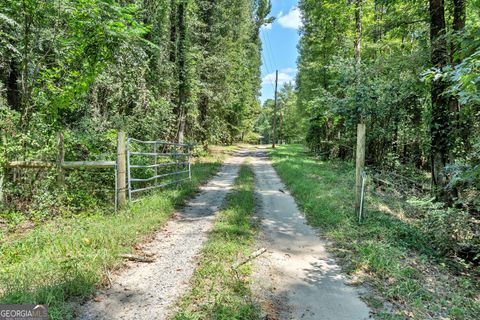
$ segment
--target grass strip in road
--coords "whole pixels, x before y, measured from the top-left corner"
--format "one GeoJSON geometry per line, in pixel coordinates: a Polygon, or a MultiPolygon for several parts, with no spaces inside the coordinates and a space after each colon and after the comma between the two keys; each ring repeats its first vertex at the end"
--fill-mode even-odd
{"type": "Polygon", "coordinates": [[[141,243],[161,227],[179,205],[198,191],[199,185],[207,181],[217,170],[225,157],[223,152],[199,158],[193,168],[192,181],[156,192],[122,212],[109,214],[88,212],[84,214],[70,217],[59,217],[36,227],[28,233],[10,236],[0,242],[0,303],[5,304],[27,303],[49,305],[49,319],[74,319],[74,302],[79,302],[92,294],[97,286],[108,283],[107,270],[122,268],[122,261],[118,256],[123,253],[129,253],[136,244],[141,243]]]}
{"type": "Polygon", "coordinates": [[[354,197],[354,169],[352,164],[340,162],[319,161],[304,151],[303,147],[299,145],[280,146],[269,153],[276,170],[286,184],[312,225],[320,227],[322,236],[332,240],[334,250],[348,273],[360,280],[370,284],[372,294],[366,297],[371,307],[375,309],[377,319],[472,319],[477,319],[480,314],[480,287],[475,278],[471,276],[453,273],[442,261],[442,257],[437,254],[429,241],[429,236],[421,231],[416,225],[400,219],[397,204],[386,203],[383,199],[372,196],[368,197],[367,221],[359,226],[353,209],[354,197]],[[384,308],[384,302],[388,302],[390,307],[384,308]]]}
{"type": "Polygon", "coordinates": [[[253,251],[254,239],[256,228],[251,219],[255,209],[254,190],[254,176],[250,167],[243,165],[235,183],[234,190],[227,198],[226,206],[218,214],[214,226],[202,251],[198,266],[191,280],[191,291],[179,301],[178,306],[179,310],[175,317],[176,320],[195,320],[200,319],[237,320],[259,319],[259,310],[252,300],[252,294],[249,288],[249,276],[251,272],[250,264],[243,265],[238,270],[238,277],[230,267],[241,257],[246,257],[253,251]]]}

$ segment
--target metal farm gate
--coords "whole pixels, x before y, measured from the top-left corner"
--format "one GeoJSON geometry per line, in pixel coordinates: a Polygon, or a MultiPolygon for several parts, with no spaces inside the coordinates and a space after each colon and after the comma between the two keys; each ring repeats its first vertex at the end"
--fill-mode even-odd
{"type": "Polygon", "coordinates": [[[136,193],[159,188],[186,180],[191,178],[191,164],[190,160],[191,150],[191,146],[187,144],[183,144],[160,141],[143,141],[132,138],[128,138],[126,142],[127,182],[128,199],[131,201],[136,193]]]}

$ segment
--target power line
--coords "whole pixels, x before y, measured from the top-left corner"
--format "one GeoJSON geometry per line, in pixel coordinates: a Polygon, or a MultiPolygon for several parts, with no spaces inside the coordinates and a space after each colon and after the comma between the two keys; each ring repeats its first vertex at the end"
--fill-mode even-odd
{"type": "Polygon", "coordinates": [[[278,70],[276,70],[275,86],[274,99],[274,111],[272,133],[272,147],[274,150],[276,143],[276,127],[277,109],[277,95],[278,77],[278,70]]]}
{"type": "MultiPolygon", "coordinates": [[[[267,44],[269,48],[269,52],[271,55],[271,60],[274,65],[278,67],[278,63],[277,65],[273,49],[272,48],[271,43],[269,38],[268,33],[265,33],[265,36],[267,40],[267,44]]],[[[273,68],[276,69],[278,68],[273,68]]]]}
{"type": "MultiPolygon", "coordinates": [[[[265,60],[262,54],[261,58],[263,62],[263,64],[265,67],[267,73],[268,74],[264,77],[269,77],[267,76],[271,74],[268,69],[266,62],[265,64],[265,60]]],[[[267,78],[267,82],[271,85],[273,86],[273,84],[271,80],[268,80],[268,78],[267,78]]]]}
{"type": "MultiPolygon", "coordinates": [[[[276,62],[270,41],[267,33],[264,29],[260,34],[262,42],[262,53],[261,57],[264,64],[267,72],[266,81],[270,83],[274,92],[274,97],[275,103],[274,110],[275,114],[274,118],[276,119],[277,106],[278,74],[278,68],[273,68],[272,65],[276,66],[276,62]],[[275,82],[268,76],[275,74],[275,82]]],[[[273,148],[275,145],[276,125],[274,123],[273,130],[273,148]]]]}
{"type": "Polygon", "coordinates": [[[263,52],[265,52],[265,56],[261,56],[269,63],[264,65],[266,65],[267,72],[270,74],[272,72],[273,68],[272,68],[270,56],[268,51],[269,51],[267,43],[264,35],[261,35],[263,47],[263,52]]]}

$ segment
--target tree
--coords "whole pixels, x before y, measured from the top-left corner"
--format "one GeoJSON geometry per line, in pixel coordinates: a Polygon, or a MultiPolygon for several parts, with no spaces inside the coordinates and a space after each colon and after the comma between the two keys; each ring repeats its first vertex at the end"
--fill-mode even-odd
{"type": "MultiPolygon", "coordinates": [[[[431,92],[432,108],[432,118],[430,127],[431,133],[431,169],[433,185],[437,188],[439,198],[444,201],[448,201],[448,195],[445,191],[445,187],[448,182],[444,169],[449,161],[450,149],[450,124],[449,117],[448,100],[444,93],[447,87],[446,81],[442,78],[433,79],[431,92]]],[[[443,0],[430,0],[430,28],[431,50],[431,60],[432,64],[435,68],[440,69],[447,65],[448,59],[446,37],[445,10],[443,0]]]]}
{"type": "Polygon", "coordinates": [[[228,0],[162,0],[149,1],[87,0],[79,1],[61,0],[55,1],[5,0],[0,3],[0,130],[8,139],[8,159],[48,159],[52,157],[55,132],[61,129],[74,145],[66,145],[67,157],[82,159],[105,156],[110,151],[112,132],[122,127],[130,137],[152,140],[199,142],[207,148],[209,143],[233,143],[240,140],[251,132],[260,108],[258,99],[261,82],[259,29],[266,22],[271,6],[269,0],[238,0],[233,7],[228,0]]]}

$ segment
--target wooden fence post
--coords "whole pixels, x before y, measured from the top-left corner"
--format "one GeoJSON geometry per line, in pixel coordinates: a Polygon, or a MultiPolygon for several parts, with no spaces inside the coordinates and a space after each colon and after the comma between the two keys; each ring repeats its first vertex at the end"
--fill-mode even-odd
{"type": "Polygon", "coordinates": [[[65,153],[64,148],[64,140],[63,133],[58,131],[57,136],[57,143],[58,151],[56,164],[57,172],[57,184],[59,188],[63,188],[65,182],[64,171],[63,166],[65,153]]]}
{"type": "Polygon", "coordinates": [[[356,181],[355,188],[356,186],[355,193],[355,211],[358,215],[360,208],[361,197],[362,185],[362,172],[364,171],[365,159],[365,152],[366,132],[366,128],[364,123],[359,123],[357,127],[357,137],[356,160],[356,181]]]}
{"type": "Polygon", "coordinates": [[[3,203],[4,201],[3,191],[4,177],[5,175],[4,170],[5,170],[4,168],[0,168],[0,203],[3,203]]]}
{"type": "MultiPolygon", "coordinates": [[[[3,203],[4,201],[4,196],[3,189],[4,181],[6,174],[6,168],[2,166],[0,168],[0,203],[3,203]]],[[[6,153],[7,143],[6,136],[3,130],[1,131],[1,142],[3,146],[3,150],[5,157],[6,158],[7,151],[6,153]]],[[[1,162],[0,165],[2,165],[1,162]]]]}
{"type": "Polygon", "coordinates": [[[117,140],[117,184],[116,188],[118,205],[120,209],[125,208],[126,204],[126,158],[125,160],[126,154],[126,139],[125,132],[119,130],[117,140]]]}

